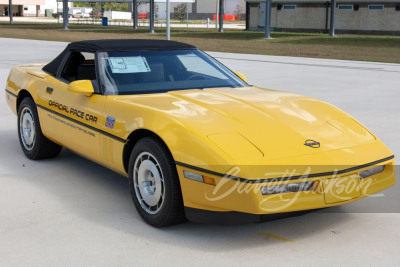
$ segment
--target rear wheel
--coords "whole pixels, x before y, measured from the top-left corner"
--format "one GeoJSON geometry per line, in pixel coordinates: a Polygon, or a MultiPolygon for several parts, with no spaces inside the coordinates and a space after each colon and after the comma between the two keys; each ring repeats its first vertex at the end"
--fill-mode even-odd
{"type": "Polygon", "coordinates": [[[28,97],[23,99],[18,109],[18,134],[21,147],[25,155],[29,158],[34,160],[54,157],[58,155],[61,151],[62,147],[46,138],[42,133],[36,107],[33,100],[28,97]]]}
{"type": "Polygon", "coordinates": [[[137,142],[132,151],[129,164],[129,179],[132,198],[136,208],[141,216],[148,224],[158,227],[162,227],[179,223],[185,221],[182,197],[179,180],[173,160],[164,144],[154,138],[146,137],[137,142]]]}

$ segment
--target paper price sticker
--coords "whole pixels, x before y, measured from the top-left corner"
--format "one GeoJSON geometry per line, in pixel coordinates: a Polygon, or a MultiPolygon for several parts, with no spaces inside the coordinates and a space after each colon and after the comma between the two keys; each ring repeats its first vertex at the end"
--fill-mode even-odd
{"type": "Polygon", "coordinates": [[[151,72],[151,70],[147,62],[146,58],[139,56],[137,57],[124,57],[118,58],[114,57],[108,58],[110,67],[113,74],[114,73],[138,73],[151,72]]]}

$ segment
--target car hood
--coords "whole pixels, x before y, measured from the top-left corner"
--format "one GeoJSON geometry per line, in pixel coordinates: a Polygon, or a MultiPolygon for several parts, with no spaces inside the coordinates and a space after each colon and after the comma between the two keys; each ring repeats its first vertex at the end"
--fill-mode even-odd
{"type": "Polygon", "coordinates": [[[354,119],[339,109],[320,100],[291,93],[264,89],[256,87],[249,87],[245,88],[218,88],[198,90],[185,90],[137,97],[133,96],[121,96],[123,100],[152,109],[173,117],[184,125],[186,129],[196,133],[206,140],[220,149],[229,157],[243,164],[259,159],[268,160],[323,152],[351,147],[372,142],[376,139],[370,132],[354,119]]]}

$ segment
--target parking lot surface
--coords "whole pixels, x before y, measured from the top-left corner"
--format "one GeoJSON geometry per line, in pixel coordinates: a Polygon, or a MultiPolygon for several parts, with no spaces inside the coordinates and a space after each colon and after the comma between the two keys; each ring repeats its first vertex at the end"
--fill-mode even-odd
{"type": "MultiPolygon", "coordinates": [[[[378,194],[344,206],[313,212],[300,216],[283,218],[262,223],[228,227],[188,223],[161,229],[150,227],[143,222],[135,209],[130,196],[127,179],[65,149],[56,159],[37,161],[29,161],[23,154],[18,141],[16,118],[9,109],[3,96],[0,103],[0,266],[111,266],[120,265],[143,266],[201,266],[282,265],[311,266],[324,264],[338,266],[349,265],[400,266],[400,185],[395,186],[378,194]]],[[[271,89],[288,91],[319,98],[335,105],[349,113],[363,123],[389,147],[395,155],[400,155],[400,65],[394,64],[270,56],[217,53],[209,53],[233,70],[243,72],[252,84],[271,89]]],[[[4,88],[9,70],[12,66],[25,63],[44,62],[51,60],[65,47],[67,43],[0,38],[0,83],[4,88]]]]}

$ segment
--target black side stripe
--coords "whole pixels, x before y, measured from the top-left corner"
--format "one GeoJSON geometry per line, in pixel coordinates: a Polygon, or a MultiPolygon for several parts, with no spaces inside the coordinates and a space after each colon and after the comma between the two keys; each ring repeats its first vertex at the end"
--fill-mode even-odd
{"type": "Polygon", "coordinates": [[[5,90],[6,92],[11,95],[15,97],[19,97],[17,95],[13,93],[6,89],[5,90]]]}
{"type": "Polygon", "coordinates": [[[107,136],[123,143],[127,142],[126,141],[125,139],[119,137],[106,132],[94,127],[81,122],[64,115],[52,110],[45,107],[37,104],[37,108],[38,107],[49,112],[64,118],[68,120],[83,126],[88,128],[99,133],[107,136]]]}
{"type": "Polygon", "coordinates": [[[263,179],[263,178],[252,180],[247,179],[234,176],[230,176],[226,174],[221,173],[205,169],[187,164],[181,162],[175,161],[175,164],[184,167],[210,174],[222,177],[231,178],[229,179],[239,180],[240,182],[251,183],[263,183],[268,182],[283,181],[300,179],[304,179],[324,176],[341,174],[345,173],[371,166],[393,159],[394,155],[375,161],[365,164],[345,169],[336,171],[327,172],[310,174],[306,175],[300,175],[288,177],[271,178],[267,178],[263,179]]]}

